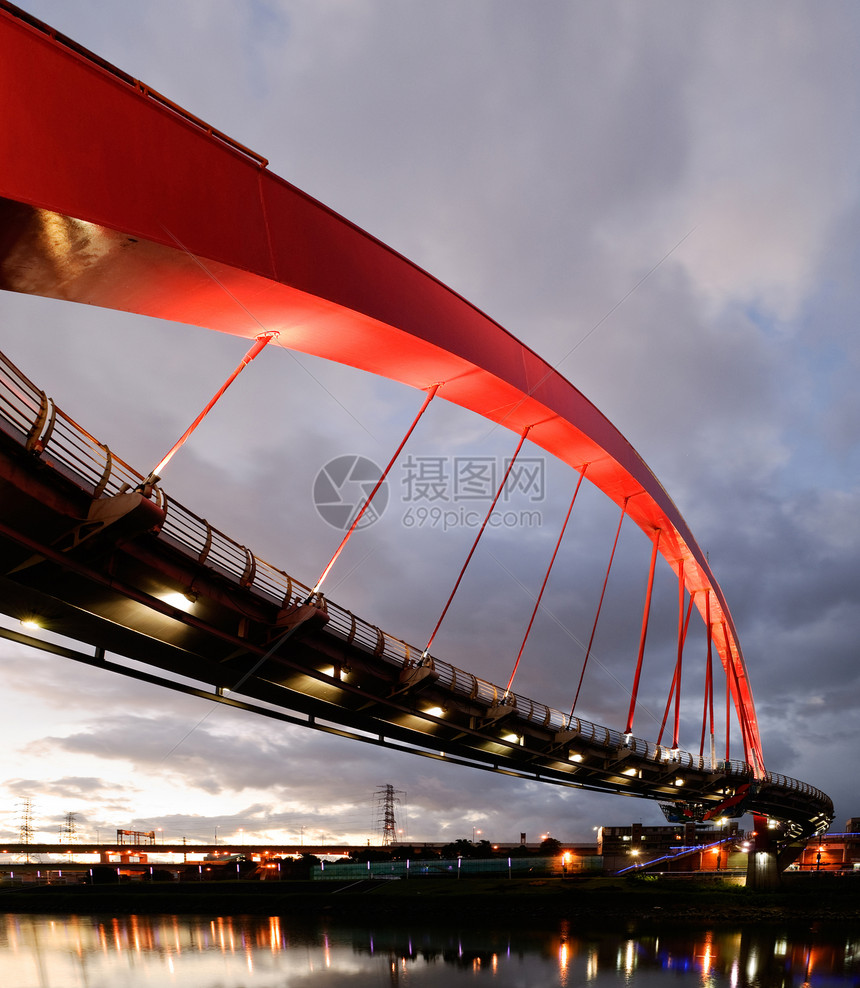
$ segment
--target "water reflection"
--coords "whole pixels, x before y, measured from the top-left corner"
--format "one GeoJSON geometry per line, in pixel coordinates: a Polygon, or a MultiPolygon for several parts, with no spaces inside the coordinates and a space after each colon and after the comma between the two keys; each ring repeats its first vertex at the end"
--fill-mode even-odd
{"type": "Polygon", "coordinates": [[[101,988],[153,988],[171,984],[194,988],[306,985],[322,988],[348,980],[351,985],[455,985],[483,978],[500,987],[530,985],[645,986],[682,983],[700,988],[836,988],[860,985],[860,933],[835,926],[793,929],[726,929],[630,935],[622,932],[588,932],[564,922],[542,931],[527,928],[465,929],[429,925],[371,926],[336,923],[304,923],[280,917],[58,917],[10,915],[0,917],[0,964],[4,984],[18,988],[101,988]]]}

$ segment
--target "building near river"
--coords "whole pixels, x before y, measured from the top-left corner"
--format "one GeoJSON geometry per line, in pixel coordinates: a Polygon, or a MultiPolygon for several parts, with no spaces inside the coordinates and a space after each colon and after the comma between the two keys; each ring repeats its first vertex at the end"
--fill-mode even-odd
{"type": "MultiPolygon", "coordinates": [[[[812,840],[807,844],[802,853],[792,866],[791,870],[822,872],[860,872],[860,827],[843,833],[828,833],[812,840]]],[[[860,818],[853,818],[848,824],[860,824],[860,818]]]]}
{"type": "Polygon", "coordinates": [[[631,867],[641,867],[657,859],[678,856],[687,852],[724,841],[739,842],[741,837],[736,819],[719,826],[691,821],[681,824],[671,824],[659,826],[645,826],[638,822],[625,826],[602,827],[598,828],[597,853],[603,857],[603,871],[612,873],[631,867]]]}

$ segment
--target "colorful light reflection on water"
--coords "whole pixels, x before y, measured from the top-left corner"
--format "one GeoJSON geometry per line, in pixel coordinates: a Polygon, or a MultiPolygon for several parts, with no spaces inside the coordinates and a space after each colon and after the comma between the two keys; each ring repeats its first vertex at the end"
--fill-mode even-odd
{"type": "Polygon", "coordinates": [[[461,930],[434,925],[350,925],[343,923],[303,923],[291,918],[139,916],[116,917],[0,915],[0,969],[4,986],[16,988],[151,988],[172,985],[194,988],[252,988],[304,985],[325,988],[347,981],[356,988],[379,984],[435,986],[464,984],[487,979],[497,986],[628,986],[694,985],[698,988],[836,988],[860,985],[860,931],[831,926],[795,931],[762,928],[728,929],[630,935],[620,931],[583,932],[563,922],[543,931],[531,929],[461,930]]]}

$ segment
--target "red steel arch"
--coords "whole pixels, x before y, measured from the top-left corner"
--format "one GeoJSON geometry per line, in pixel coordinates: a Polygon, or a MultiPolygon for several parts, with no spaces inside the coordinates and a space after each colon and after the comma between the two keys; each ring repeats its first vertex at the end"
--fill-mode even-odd
{"type": "Polygon", "coordinates": [[[683,561],[683,579],[704,619],[709,610],[714,642],[726,670],[749,760],[759,776],[765,769],[749,677],[728,607],[704,555],[668,494],[625,438],[573,385],[489,317],[411,262],[271,172],[264,160],[7,2],[0,0],[0,197],[0,288],[134,312],[252,338],[263,328],[280,332],[278,344],[379,374],[422,390],[440,383],[439,396],[519,433],[530,426],[529,439],[577,470],[588,463],[587,478],[620,506],[652,540],[659,530],[659,550],[677,574],[683,561]]]}

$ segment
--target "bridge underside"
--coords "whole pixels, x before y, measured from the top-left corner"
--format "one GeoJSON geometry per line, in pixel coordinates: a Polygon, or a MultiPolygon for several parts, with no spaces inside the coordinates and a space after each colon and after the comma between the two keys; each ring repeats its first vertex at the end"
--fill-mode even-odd
{"type": "MultiPolygon", "coordinates": [[[[130,491],[96,499],[35,455],[0,433],[0,556],[4,561],[0,595],[3,612],[94,648],[92,654],[75,648],[52,647],[60,655],[283,720],[369,742],[521,777],[597,791],[658,799],[700,816],[727,803],[788,822],[794,836],[821,827],[821,808],[802,793],[756,781],[750,767],[731,762],[715,773],[707,764],[653,756],[653,746],[626,742],[615,732],[577,721],[567,725],[552,722],[546,708],[519,697],[507,702],[499,690],[488,694],[485,683],[457,670],[442,681],[436,664],[421,666],[419,652],[404,645],[406,661],[394,662],[386,655],[383,632],[356,634],[356,618],[325,602],[301,607],[308,589],[292,582],[292,592],[279,599],[199,561],[159,533],[165,514],[156,497],[130,491]],[[133,659],[139,667],[106,660],[105,652],[133,659]]],[[[23,630],[2,632],[7,638],[45,647],[23,630]]]]}
{"type": "MultiPolygon", "coordinates": [[[[568,762],[569,742],[555,740],[555,732],[532,729],[542,751],[500,738],[513,730],[514,708],[466,702],[437,687],[431,669],[400,669],[328,632],[324,612],[313,606],[304,612],[307,617],[281,644],[293,606],[268,602],[165,547],[152,530],[160,520],[153,503],[137,495],[139,516],[118,521],[123,531],[105,529],[74,548],[68,548],[90,505],[71,488],[46,511],[47,494],[36,476],[21,489],[0,479],[0,501],[4,508],[0,539],[6,574],[0,578],[3,611],[21,620],[35,619],[51,631],[205,686],[216,696],[237,690],[246,699],[273,705],[280,712],[298,713],[376,740],[398,742],[438,755],[443,752],[496,769],[611,792],[677,797],[675,765],[666,766],[647,781],[623,776],[627,752],[607,758],[600,744],[583,764],[568,762]],[[166,595],[194,587],[193,615],[163,600],[166,595]],[[617,776],[611,772],[612,761],[618,761],[617,776]]],[[[9,475],[9,461],[0,455],[0,472],[9,475]]]]}

